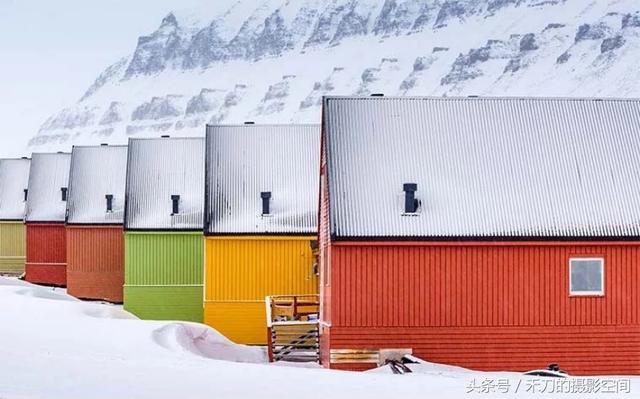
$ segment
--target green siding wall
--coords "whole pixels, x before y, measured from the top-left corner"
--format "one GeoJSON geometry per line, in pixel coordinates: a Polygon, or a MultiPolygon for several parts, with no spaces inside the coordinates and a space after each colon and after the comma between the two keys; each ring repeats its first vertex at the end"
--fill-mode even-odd
{"type": "Polygon", "coordinates": [[[26,240],[25,227],[22,222],[0,222],[0,273],[12,273],[19,274],[24,273],[26,240]]]}
{"type": "Polygon", "coordinates": [[[178,320],[202,322],[203,316],[203,281],[204,263],[203,259],[204,241],[202,233],[181,233],[175,232],[157,233],[126,232],[125,237],[125,269],[124,308],[142,319],[167,320],[178,320]]]}
{"type": "Polygon", "coordinates": [[[177,287],[173,286],[147,287],[132,287],[124,286],[124,308],[128,311],[143,319],[152,320],[171,320],[203,322],[203,305],[202,300],[203,294],[202,287],[177,287]]]}

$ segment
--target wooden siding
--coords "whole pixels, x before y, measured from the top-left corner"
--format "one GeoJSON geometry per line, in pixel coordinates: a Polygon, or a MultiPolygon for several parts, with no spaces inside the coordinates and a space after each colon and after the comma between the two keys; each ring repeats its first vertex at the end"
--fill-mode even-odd
{"type": "Polygon", "coordinates": [[[123,302],[124,266],[124,242],[122,226],[67,226],[67,288],[69,294],[79,298],[88,299],[96,299],[119,303],[123,302]]]}
{"type": "Polygon", "coordinates": [[[23,222],[6,222],[2,221],[0,224],[0,273],[11,273],[20,274],[24,272],[26,252],[26,237],[25,228],[23,222]]]}
{"type": "Polygon", "coordinates": [[[557,361],[568,371],[581,374],[640,373],[640,309],[637,305],[640,295],[640,243],[434,243],[334,243],[329,250],[331,259],[330,282],[332,287],[330,348],[353,348],[414,347],[417,355],[429,360],[494,371],[504,364],[504,369],[521,371],[557,361]],[[573,297],[569,295],[569,258],[581,256],[603,257],[605,261],[605,296],[573,297]],[[592,359],[587,365],[584,358],[592,359]]]}
{"type": "Polygon", "coordinates": [[[124,286],[124,309],[143,319],[150,320],[173,320],[199,322],[203,322],[202,286],[124,286]]]}
{"type": "MultiPolygon", "coordinates": [[[[406,328],[396,327],[370,329],[331,327],[331,349],[346,348],[350,349],[367,348],[412,348],[414,355],[432,362],[448,364],[486,371],[525,371],[545,367],[551,363],[557,363],[567,372],[577,375],[640,375],[640,332],[638,326],[566,326],[562,327],[540,326],[523,327],[420,327],[406,328]]],[[[376,364],[338,364],[330,367],[343,369],[358,370],[373,368],[376,364]]]]}
{"type": "Polygon", "coordinates": [[[203,233],[168,232],[164,233],[142,233],[126,232],[125,237],[125,284],[131,286],[167,286],[196,285],[203,286],[203,233]]]}
{"type": "Polygon", "coordinates": [[[26,280],[33,283],[58,286],[66,286],[66,265],[67,261],[66,252],[66,232],[64,224],[60,223],[26,223],[27,246],[26,251],[26,280]]]}
{"type": "Polygon", "coordinates": [[[205,301],[204,314],[204,323],[214,328],[235,343],[253,345],[267,345],[267,331],[264,298],[262,301],[239,301],[235,302],[231,301],[227,302],[219,301],[205,301]]]}
{"type": "Polygon", "coordinates": [[[125,269],[124,308],[143,319],[180,320],[201,322],[203,318],[203,252],[204,246],[202,233],[176,232],[125,232],[125,269]]]}
{"type": "Polygon", "coordinates": [[[207,237],[206,245],[205,322],[218,330],[235,342],[247,344],[266,344],[265,296],[273,295],[318,294],[318,282],[313,270],[313,257],[309,243],[317,237],[241,236],[243,237],[207,237]]]}

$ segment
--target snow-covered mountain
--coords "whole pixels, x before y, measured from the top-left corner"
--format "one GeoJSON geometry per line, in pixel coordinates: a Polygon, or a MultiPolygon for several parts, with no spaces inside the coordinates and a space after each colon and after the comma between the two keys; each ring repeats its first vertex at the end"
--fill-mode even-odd
{"type": "Polygon", "coordinates": [[[76,144],[102,142],[123,142],[131,136],[184,135],[203,135],[206,123],[239,123],[248,120],[273,123],[318,122],[323,94],[449,95],[564,96],[629,97],[640,96],[640,2],[635,0],[235,0],[232,4],[220,0],[200,9],[169,13],[154,32],[139,38],[134,53],[108,67],[78,101],[49,118],[30,142],[31,149],[54,149],[76,144]]]}

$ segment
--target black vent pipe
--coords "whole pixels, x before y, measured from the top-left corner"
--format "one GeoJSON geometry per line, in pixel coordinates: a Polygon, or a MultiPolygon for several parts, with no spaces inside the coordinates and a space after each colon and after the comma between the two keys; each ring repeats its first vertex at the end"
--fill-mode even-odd
{"type": "Polygon", "coordinates": [[[179,207],[180,195],[171,195],[172,207],[172,215],[176,215],[179,214],[179,207]]]}
{"type": "Polygon", "coordinates": [[[105,195],[106,201],[106,211],[109,212],[113,212],[113,200],[114,196],[111,194],[107,194],[105,195]]]}
{"type": "Polygon", "coordinates": [[[61,187],[61,197],[62,201],[67,201],[67,196],[68,188],[66,187],[61,187]]]}
{"type": "Polygon", "coordinates": [[[271,192],[261,192],[262,206],[262,215],[269,215],[270,213],[270,206],[271,192]]]}
{"type": "Polygon", "coordinates": [[[415,193],[417,190],[417,183],[406,183],[402,186],[405,193],[405,213],[409,214],[416,213],[418,209],[419,204],[419,200],[415,199],[415,193]]]}

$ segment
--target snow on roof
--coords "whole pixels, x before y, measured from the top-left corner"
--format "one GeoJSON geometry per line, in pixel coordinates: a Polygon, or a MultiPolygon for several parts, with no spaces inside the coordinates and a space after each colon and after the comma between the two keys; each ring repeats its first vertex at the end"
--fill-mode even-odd
{"type": "Polygon", "coordinates": [[[319,177],[320,125],[229,125],[225,126],[209,126],[207,130],[206,232],[212,234],[315,234],[317,227],[319,177]],[[269,201],[270,214],[262,216],[262,192],[271,194],[269,201]]]}
{"type": "Polygon", "coordinates": [[[69,195],[67,205],[67,224],[122,224],[124,217],[124,195],[126,178],[127,146],[75,146],[72,151],[69,184],[69,195]],[[111,196],[111,210],[107,211],[107,195],[111,196]]]}
{"type": "Polygon", "coordinates": [[[9,221],[20,221],[24,219],[25,211],[25,191],[28,186],[30,159],[0,159],[0,220],[9,221]]]}
{"type": "Polygon", "coordinates": [[[130,139],[127,172],[125,216],[125,228],[129,230],[203,230],[204,180],[204,138],[160,138],[156,139],[130,139]],[[179,213],[174,215],[172,196],[179,196],[179,213]]]}
{"type": "Polygon", "coordinates": [[[67,191],[71,154],[67,153],[33,153],[32,158],[29,176],[28,195],[25,220],[28,222],[65,222],[66,202],[63,198],[63,191],[67,191]]]}
{"type": "Polygon", "coordinates": [[[337,238],[397,237],[402,238],[609,238],[640,237],[640,100],[511,98],[368,98],[330,97],[325,99],[325,131],[332,235],[337,238]],[[404,215],[404,183],[417,183],[416,197],[421,203],[417,215],[404,215]]]}

